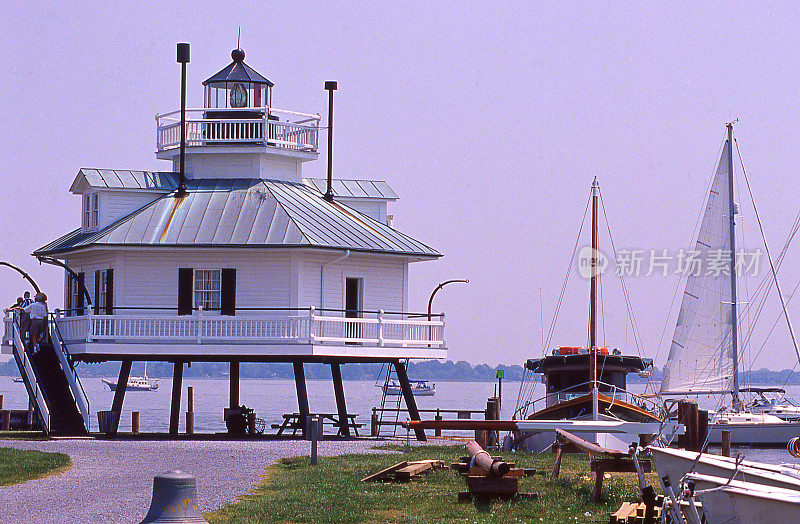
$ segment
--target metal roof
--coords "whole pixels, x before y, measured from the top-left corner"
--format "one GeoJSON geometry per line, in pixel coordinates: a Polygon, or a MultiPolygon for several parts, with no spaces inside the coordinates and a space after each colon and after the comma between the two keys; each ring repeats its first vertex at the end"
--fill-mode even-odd
{"type": "MultiPolygon", "coordinates": [[[[357,180],[352,180],[334,179],[332,182],[332,190],[335,197],[355,199],[354,198],[390,200],[398,200],[398,196],[385,181],[357,180]]],[[[323,194],[327,191],[327,179],[303,178],[303,183],[323,194]]]]}
{"type": "Polygon", "coordinates": [[[81,185],[85,184],[92,188],[115,189],[139,189],[168,192],[177,188],[180,174],[171,172],[137,171],[81,168],[70,189],[73,192],[78,192],[81,185]]]}
{"type": "Polygon", "coordinates": [[[240,48],[231,52],[233,62],[214,75],[203,82],[203,86],[213,83],[237,82],[244,83],[265,84],[271,88],[275,85],[259,73],[243,62],[245,54],[240,48]]]}
{"type": "Polygon", "coordinates": [[[200,179],[187,182],[188,195],[176,199],[173,194],[163,195],[147,205],[97,232],[74,231],[37,250],[34,255],[57,254],[88,246],[183,246],[208,247],[311,247],[394,254],[430,258],[441,256],[436,250],[339,202],[326,202],[319,192],[299,183],[285,181],[252,179],[200,179]]]}

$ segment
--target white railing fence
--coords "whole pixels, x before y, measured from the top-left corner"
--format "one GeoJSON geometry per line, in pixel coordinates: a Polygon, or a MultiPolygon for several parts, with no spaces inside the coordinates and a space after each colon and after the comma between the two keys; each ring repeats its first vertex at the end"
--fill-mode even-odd
{"type": "Polygon", "coordinates": [[[357,318],[320,314],[313,308],[296,312],[247,314],[242,316],[222,316],[201,311],[188,316],[146,314],[88,315],[57,318],[58,327],[65,342],[76,341],[92,342],[97,341],[187,343],[278,343],[357,344],[365,345],[444,348],[444,320],[388,318],[380,311],[375,318],[357,318]]]}
{"type": "MultiPolygon", "coordinates": [[[[268,108],[263,108],[258,118],[222,118],[218,115],[227,111],[223,109],[186,109],[186,142],[188,147],[227,144],[258,144],[293,150],[314,152],[318,150],[319,115],[310,115],[268,108]],[[208,117],[213,114],[214,118],[208,117]]],[[[162,151],[180,147],[180,111],[157,115],[157,150],[162,151]]],[[[240,116],[242,110],[237,110],[240,116]]]]}

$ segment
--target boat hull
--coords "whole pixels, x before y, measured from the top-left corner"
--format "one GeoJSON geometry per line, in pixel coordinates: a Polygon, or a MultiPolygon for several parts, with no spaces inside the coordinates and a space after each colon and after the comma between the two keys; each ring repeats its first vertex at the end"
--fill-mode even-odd
{"type": "Polygon", "coordinates": [[[800,492],[738,481],[730,481],[726,478],[703,475],[691,475],[690,477],[695,483],[697,498],[702,504],[707,522],[741,523],[764,522],[800,522],[800,492]]]}
{"type": "Polygon", "coordinates": [[[800,436],[800,421],[787,421],[783,422],[771,422],[752,424],[743,423],[709,424],[708,429],[708,438],[710,444],[722,444],[722,431],[730,431],[731,437],[731,444],[738,445],[776,445],[784,447],[790,439],[796,436],[800,436]]]}
{"type": "MultiPolygon", "coordinates": [[[[659,477],[667,476],[675,487],[692,467],[694,473],[729,479],[736,468],[735,459],[705,453],[697,460],[698,453],[683,450],[651,446],[647,448],[654,460],[659,477]]],[[[788,468],[749,461],[741,461],[734,480],[798,491],[800,491],[800,476],[783,474],[788,468]]]]}

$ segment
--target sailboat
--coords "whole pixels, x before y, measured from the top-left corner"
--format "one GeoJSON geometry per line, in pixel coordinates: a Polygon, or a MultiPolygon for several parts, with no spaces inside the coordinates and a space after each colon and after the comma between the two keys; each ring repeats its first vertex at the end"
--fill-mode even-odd
{"type": "MultiPolygon", "coordinates": [[[[580,260],[588,263],[590,282],[589,339],[586,347],[561,346],[553,350],[552,354],[538,359],[529,359],[526,363],[526,368],[529,372],[542,374],[546,392],[542,406],[536,406],[537,401],[528,400],[516,407],[515,418],[520,415],[530,420],[565,420],[616,421],[661,424],[662,419],[647,406],[643,397],[637,397],[626,391],[626,378],[629,373],[647,373],[652,366],[652,360],[632,355],[623,355],[619,349],[601,347],[597,340],[597,300],[600,275],[599,218],[598,208],[600,193],[599,183],[594,179],[591,189],[592,223],[592,243],[589,260],[580,260]]],[[[543,431],[538,433],[514,435],[518,450],[541,451],[550,447],[553,441],[553,431],[543,431]]],[[[608,449],[627,449],[630,444],[640,440],[640,434],[625,434],[597,433],[586,438],[608,449]]]]}
{"type": "Polygon", "coordinates": [[[713,179],[695,247],[695,253],[704,264],[702,270],[688,276],[660,391],[661,397],[708,395],[731,395],[731,404],[711,415],[709,426],[709,443],[721,443],[723,429],[730,431],[732,444],[774,444],[785,445],[789,439],[800,434],[800,422],[787,421],[763,410],[756,412],[747,410],[740,399],[737,297],[737,258],[735,232],[735,216],[738,210],[734,200],[733,123],[727,125],[727,138],[713,179]],[[724,264],[715,266],[720,271],[708,271],[709,264],[716,260],[724,264]]]}
{"type": "MultiPolygon", "coordinates": [[[[159,386],[160,379],[150,379],[147,375],[147,365],[145,361],[144,368],[144,377],[129,377],[126,387],[126,391],[151,391],[156,390],[159,386]]],[[[102,378],[102,382],[109,386],[111,391],[115,391],[118,385],[117,381],[102,378]]]]}

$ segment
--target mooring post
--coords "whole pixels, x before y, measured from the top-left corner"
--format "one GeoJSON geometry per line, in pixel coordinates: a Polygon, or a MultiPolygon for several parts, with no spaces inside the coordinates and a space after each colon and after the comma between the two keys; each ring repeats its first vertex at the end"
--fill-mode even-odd
{"type": "Polygon", "coordinates": [[[310,425],[311,449],[311,465],[313,466],[317,464],[317,445],[319,437],[319,418],[316,414],[310,417],[311,422],[310,425]]]}
{"type": "Polygon", "coordinates": [[[731,451],[731,434],[730,430],[722,430],[722,455],[726,457],[730,457],[731,451]]]}
{"type": "Polygon", "coordinates": [[[696,451],[703,452],[705,451],[706,443],[708,435],[708,410],[698,410],[697,440],[698,442],[696,451]]]}
{"type": "Polygon", "coordinates": [[[0,410],[0,413],[2,413],[2,430],[5,431],[10,431],[11,414],[11,410],[0,410]]]}
{"type": "Polygon", "coordinates": [[[3,408],[3,395],[0,395],[0,410],[4,409],[3,408]]]}
{"type": "Polygon", "coordinates": [[[193,387],[189,386],[187,389],[187,401],[186,424],[186,434],[194,434],[194,402],[193,387]]]}
{"type": "Polygon", "coordinates": [[[377,413],[377,408],[373,406],[372,410],[370,430],[370,436],[378,436],[378,429],[379,421],[377,413]]]}
{"type": "Polygon", "coordinates": [[[140,430],[140,413],[141,412],[136,411],[132,412],[132,433],[134,434],[138,434],[140,430]]]}
{"type": "MultiPolygon", "coordinates": [[[[435,420],[437,421],[441,421],[442,417],[440,413],[440,411],[437,407],[437,411],[435,416],[435,420]]],[[[440,437],[442,435],[441,430],[440,428],[436,428],[434,433],[436,437],[440,437]]]]}

